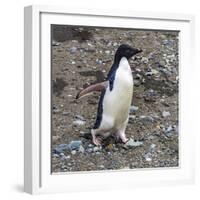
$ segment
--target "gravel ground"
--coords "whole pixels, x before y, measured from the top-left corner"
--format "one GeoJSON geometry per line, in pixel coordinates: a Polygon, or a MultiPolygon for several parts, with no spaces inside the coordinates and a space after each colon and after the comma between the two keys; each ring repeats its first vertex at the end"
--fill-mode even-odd
{"type": "Polygon", "coordinates": [[[52,172],[88,171],[142,168],[169,167],[176,167],[179,165],[178,99],[178,32],[154,31],[135,30],[125,29],[118,29],[60,26],[53,25],[52,28],[52,135],[52,172]],[[104,80],[112,64],[114,54],[119,45],[125,43],[137,48],[141,48],[143,52],[130,59],[130,64],[134,80],[134,88],[132,105],[130,109],[130,116],[128,125],[125,133],[130,140],[126,145],[116,142],[112,136],[106,139],[103,143],[102,147],[97,147],[92,144],[90,131],[95,121],[98,101],[100,95],[99,92],[76,101],[75,98],[79,90],[91,84],[104,80]]]}

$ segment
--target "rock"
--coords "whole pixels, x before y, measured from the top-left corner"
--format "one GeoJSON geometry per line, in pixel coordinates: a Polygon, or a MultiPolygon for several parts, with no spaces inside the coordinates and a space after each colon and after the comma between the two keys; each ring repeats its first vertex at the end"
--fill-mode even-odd
{"type": "Polygon", "coordinates": [[[100,147],[96,146],[93,148],[93,152],[96,152],[101,150],[101,145],[100,147]]]}
{"type": "Polygon", "coordinates": [[[69,115],[71,113],[69,112],[65,112],[65,110],[62,114],[65,116],[69,115]]]}
{"type": "Polygon", "coordinates": [[[173,127],[171,125],[166,128],[168,129],[165,129],[165,133],[168,133],[172,131],[173,129],[173,127]]]}
{"type": "Polygon", "coordinates": [[[73,65],[77,63],[74,61],[72,61],[71,64],[73,64],[73,65]]]}
{"type": "Polygon", "coordinates": [[[71,153],[73,155],[77,154],[76,153],[76,150],[72,150],[71,153]]]}
{"type": "Polygon", "coordinates": [[[138,141],[134,141],[131,137],[128,141],[128,142],[125,143],[124,146],[125,149],[137,147],[143,145],[143,142],[138,141]]]}
{"type": "Polygon", "coordinates": [[[75,150],[77,150],[78,151],[82,145],[82,141],[78,140],[74,141],[71,141],[68,145],[68,147],[70,151],[75,150]]]}
{"type": "Polygon", "coordinates": [[[75,120],[74,122],[73,120],[73,125],[76,125],[81,126],[85,125],[85,121],[79,120],[75,120]]]}
{"type": "Polygon", "coordinates": [[[109,52],[111,51],[107,50],[104,52],[108,55],[111,53],[109,52]]]}
{"type": "Polygon", "coordinates": [[[71,54],[75,53],[77,50],[77,48],[75,47],[71,47],[69,51],[70,51],[71,54]]]}
{"type": "Polygon", "coordinates": [[[58,154],[62,154],[60,153],[66,152],[64,151],[68,149],[68,144],[61,144],[59,145],[55,148],[53,149],[53,153],[58,154]]]}
{"type": "Polygon", "coordinates": [[[141,122],[146,124],[147,123],[153,123],[155,121],[153,117],[151,116],[145,116],[143,115],[139,117],[139,118],[141,122]]]}
{"type": "Polygon", "coordinates": [[[149,60],[148,59],[147,57],[142,57],[141,62],[145,63],[146,64],[147,64],[149,60]]]}
{"type": "Polygon", "coordinates": [[[150,69],[152,70],[145,73],[146,76],[150,76],[155,75],[159,73],[157,70],[153,69],[150,69]]]}
{"type": "Polygon", "coordinates": [[[153,90],[154,89],[150,89],[146,91],[144,97],[145,101],[151,102],[155,102],[157,99],[157,91],[153,90]]]}
{"type": "Polygon", "coordinates": [[[57,41],[52,41],[52,45],[55,46],[60,46],[60,43],[56,42],[57,41]]]}
{"type": "Polygon", "coordinates": [[[151,144],[150,147],[150,149],[153,149],[157,146],[155,144],[151,144]]]}
{"type": "Polygon", "coordinates": [[[152,154],[148,153],[144,155],[144,159],[148,162],[151,162],[152,160],[151,155],[152,154]]]}
{"type": "Polygon", "coordinates": [[[60,156],[58,154],[54,153],[53,156],[54,157],[59,158],[60,156]]]}
{"type": "Polygon", "coordinates": [[[84,147],[81,145],[79,148],[79,152],[84,153],[85,151],[84,147]]]}
{"type": "Polygon", "coordinates": [[[166,111],[163,111],[162,113],[162,117],[165,118],[171,116],[170,112],[166,111]]]}
{"type": "Polygon", "coordinates": [[[136,112],[139,108],[139,107],[132,105],[130,108],[130,113],[136,112]]]}
{"type": "Polygon", "coordinates": [[[75,118],[80,120],[85,121],[85,118],[84,117],[80,115],[76,115],[75,118]]]}
{"type": "Polygon", "coordinates": [[[99,168],[100,169],[104,169],[106,167],[104,165],[100,165],[99,168]]]}

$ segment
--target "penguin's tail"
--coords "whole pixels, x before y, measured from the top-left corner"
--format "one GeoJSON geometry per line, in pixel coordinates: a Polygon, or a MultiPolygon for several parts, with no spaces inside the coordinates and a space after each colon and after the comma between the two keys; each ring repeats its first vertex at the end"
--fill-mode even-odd
{"type": "Polygon", "coordinates": [[[98,83],[91,85],[80,91],[78,93],[76,96],[76,99],[79,99],[92,93],[93,92],[98,91],[100,92],[104,90],[108,87],[109,83],[109,81],[103,81],[105,82],[98,83]]]}

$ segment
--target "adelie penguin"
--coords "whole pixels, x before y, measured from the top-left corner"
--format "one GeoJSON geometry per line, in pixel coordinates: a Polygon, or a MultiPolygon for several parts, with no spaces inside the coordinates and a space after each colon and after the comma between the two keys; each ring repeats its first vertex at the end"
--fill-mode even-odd
{"type": "Polygon", "coordinates": [[[89,86],[78,93],[76,98],[78,99],[94,91],[100,91],[101,95],[99,101],[96,119],[93,129],[91,129],[92,138],[95,145],[101,145],[102,139],[107,137],[111,134],[115,134],[116,138],[121,140],[125,144],[128,140],[125,134],[126,127],[128,122],[129,114],[129,110],[131,105],[133,92],[133,79],[131,69],[128,61],[130,58],[138,53],[142,52],[142,50],[134,48],[126,44],[122,44],[116,51],[113,64],[107,76],[106,81],[89,86]]]}

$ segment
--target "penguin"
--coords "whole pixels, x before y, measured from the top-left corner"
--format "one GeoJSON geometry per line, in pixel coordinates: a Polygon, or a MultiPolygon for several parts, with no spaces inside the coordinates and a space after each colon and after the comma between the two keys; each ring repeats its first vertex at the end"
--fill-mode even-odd
{"type": "Polygon", "coordinates": [[[107,76],[106,81],[99,83],[91,85],[84,89],[78,93],[76,99],[78,99],[91,93],[95,91],[100,91],[101,93],[99,100],[97,112],[96,120],[92,129],[91,130],[92,140],[95,145],[101,145],[102,140],[107,137],[111,134],[113,134],[125,144],[128,140],[125,134],[125,132],[129,117],[129,110],[131,105],[133,93],[133,81],[132,72],[128,60],[133,56],[141,52],[141,49],[134,48],[126,44],[122,44],[117,49],[114,57],[114,61],[109,72],[107,76]]]}

